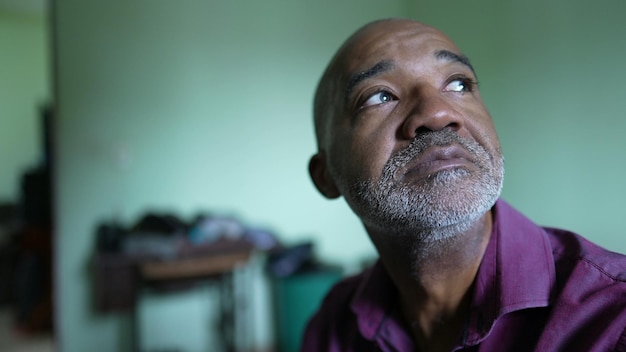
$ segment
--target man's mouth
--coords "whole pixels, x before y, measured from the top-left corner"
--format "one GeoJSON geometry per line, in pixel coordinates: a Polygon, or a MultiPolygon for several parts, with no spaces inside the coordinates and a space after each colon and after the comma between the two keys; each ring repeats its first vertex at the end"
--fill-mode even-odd
{"type": "Polygon", "coordinates": [[[441,171],[458,168],[464,168],[466,169],[475,167],[472,156],[466,149],[457,144],[452,144],[445,146],[432,146],[423,151],[420,155],[409,162],[406,167],[404,176],[417,177],[419,178],[426,177],[441,171]]]}

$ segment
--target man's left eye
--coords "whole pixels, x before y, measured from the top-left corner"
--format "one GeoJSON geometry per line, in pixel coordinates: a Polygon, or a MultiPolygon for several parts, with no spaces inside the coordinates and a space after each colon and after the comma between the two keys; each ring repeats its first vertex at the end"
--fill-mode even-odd
{"type": "Polygon", "coordinates": [[[457,92],[464,92],[471,91],[471,86],[465,81],[461,79],[456,79],[448,83],[444,89],[444,91],[457,92]]]}

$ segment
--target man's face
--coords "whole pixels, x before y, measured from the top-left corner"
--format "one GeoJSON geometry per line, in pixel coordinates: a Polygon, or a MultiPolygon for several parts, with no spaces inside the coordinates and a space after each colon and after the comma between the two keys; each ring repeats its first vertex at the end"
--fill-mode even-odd
{"type": "Polygon", "coordinates": [[[480,97],[473,69],[452,42],[437,30],[414,22],[397,20],[377,23],[362,30],[345,45],[331,65],[329,81],[321,84],[333,90],[326,102],[331,116],[325,124],[320,149],[328,177],[369,229],[397,232],[448,228],[452,232],[460,230],[457,225],[474,221],[488,210],[500,194],[503,175],[502,157],[493,122],[480,97]]]}

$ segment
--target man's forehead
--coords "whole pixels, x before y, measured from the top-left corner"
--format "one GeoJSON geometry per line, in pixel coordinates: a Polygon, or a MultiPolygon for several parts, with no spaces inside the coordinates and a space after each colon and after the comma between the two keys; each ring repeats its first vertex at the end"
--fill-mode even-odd
{"type": "Polygon", "coordinates": [[[413,41],[419,41],[420,39],[433,38],[438,39],[449,44],[454,45],[450,39],[442,32],[435,28],[415,21],[391,19],[372,23],[363,27],[348,38],[343,46],[344,55],[357,52],[365,52],[375,50],[379,47],[395,43],[403,43],[413,41]]]}
{"type": "Polygon", "coordinates": [[[394,61],[399,58],[394,57],[393,49],[401,46],[410,45],[414,55],[419,53],[436,55],[437,51],[445,50],[458,53],[459,51],[455,44],[444,34],[437,29],[421,23],[408,20],[391,19],[372,23],[363,27],[349,38],[339,50],[334,60],[335,77],[343,81],[349,80],[355,73],[371,67],[380,61],[394,61]]]}

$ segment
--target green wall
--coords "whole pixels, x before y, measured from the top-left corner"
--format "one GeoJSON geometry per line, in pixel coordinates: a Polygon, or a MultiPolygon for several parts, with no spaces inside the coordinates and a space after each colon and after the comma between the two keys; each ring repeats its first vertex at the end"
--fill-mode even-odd
{"type": "MultiPolygon", "coordinates": [[[[170,210],[184,216],[203,211],[232,214],[252,225],[273,228],[288,243],[315,237],[319,256],[351,269],[374,252],[362,228],[343,201],[325,201],[311,185],[306,170],[308,159],[315,149],[310,112],[313,89],[325,64],[341,41],[358,26],[372,19],[398,15],[414,17],[443,28],[473,60],[480,78],[482,94],[495,119],[505,153],[507,170],[504,197],[540,223],[571,228],[614,250],[626,252],[620,217],[626,192],[621,176],[624,172],[626,81],[623,58],[626,53],[626,23],[620,17],[626,10],[624,1],[498,2],[445,2],[328,0],[318,1],[111,1],[56,0],[55,4],[58,77],[58,139],[59,161],[56,183],[58,190],[57,271],[58,333],[63,351],[128,351],[129,324],[125,316],[96,316],[91,312],[87,269],[94,242],[93,229],[98,220],[117,218],[131,223],[147,209],[170,210]]],[[[146,342],[191,333],[189,350],[208,350],[212,342],[202,323],[212,306],[201,290],[169,299],[150,296],[142,308],[146,342]]],[[[260,344],[271,343],[270,330],[260,328],[256,332],[260,344]]],[[[266,316],[254,320],[262,325],[266,316]]]]}
{"type": "Polygon", "coordinates": [[[49,98],[48,49],[48,33],[44,16],[19,14],[0,8],[0,162],[0,202],[18,202],[20,178],[24,171],[37,165],[42,159],[40,140],[40,107],[47,103],[49,98]]]}
{"type": "MultiPolygon", "coordinates": [[[[314,87],[327,61],[341,41],[360,24],[381,16],[397,16],[404,12],[401,1],[232,1],[86,1],[57,0],[55,5],[58,75],[59,136],[57,278],[59,338],[63,351],[120,351],[128,348],[128,322],[124,316],[95,316],[91,310],[87,266],[94,245],[93,228],[98,221],[116,216],[130,223],[148,209],[171,210],[184,217],[203,211],[236,215],[251,225],[272,228],[287,244],[316,236],[320,256],[348,266],[374,251],[361,226],[343,202],[326,202],[311,185],[307,171],[308,159],[315,150],[310,110],[314,87]]],[[[184,315],[164,315],[171,325],[157,334],[158,329],[147,326],[146,344],[167,334],[174,337],[195,329],[184,315]]],[[[156,305],[153,299],[145,314],[153,314],[156,305]]],[[[186,350],[201,350],[203,341],[197,343],[186,350]]],[[[202,319],[211,306],[205,301],[206,310],[199,309],[202,319]]],[[[262,344],[272,339],[258,336],[262,344]]],[[[143,323],[160,320],[154,316],[143,323]]]]}
{"type": "Polygon", "coordinates": [[[573,230],[612,250],[626,253],[625,229],[621,219],[625,210],[626,184],[624,177],[626,170],[626,70],[624,66],[626,51],[626,2],[619,0],[587,1],[533,1],[500,1],[457,2],[453,13],[444,2],[412,2],[411,14],[441,28],[450,35],[471,58],[478,72],[482,95],[496,123],[505,156],[506,173],[503,197],[538,223],[573,230]]]}

